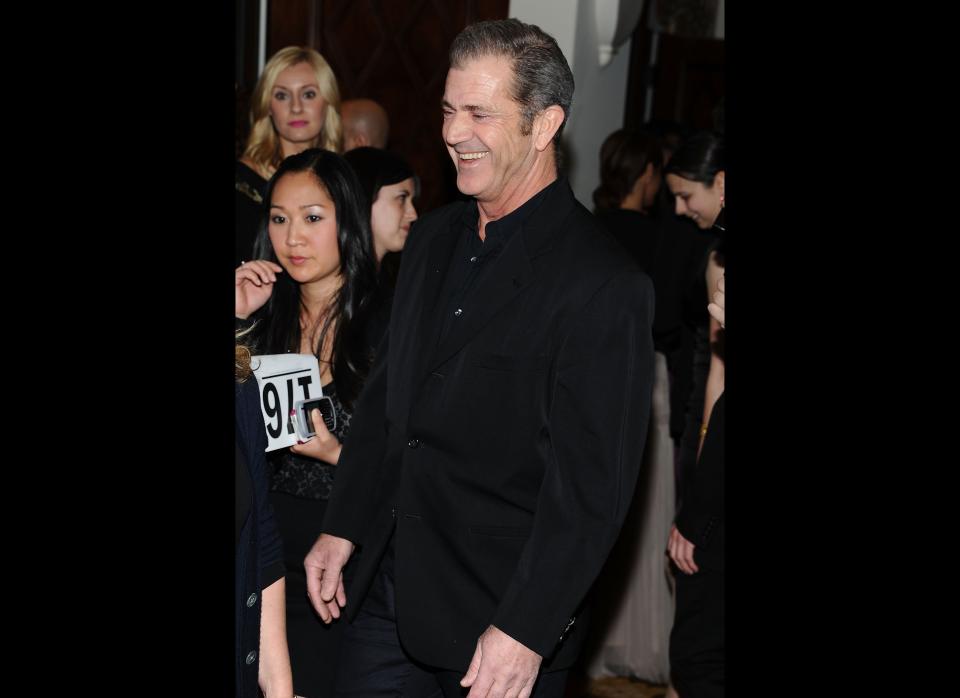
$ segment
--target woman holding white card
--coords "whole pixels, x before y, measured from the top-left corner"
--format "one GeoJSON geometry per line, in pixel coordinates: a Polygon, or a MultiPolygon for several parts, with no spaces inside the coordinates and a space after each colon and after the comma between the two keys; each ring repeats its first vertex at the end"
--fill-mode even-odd
{"type": "Polygon", "coordinates": [[[271,470],[270,496],[280,528],[287,571],[287,626],[295,690],[299,695],[316,698],[333,694],[340,624],[323,625],[307,601],[303,559],[317,537],[334,479],[342,441],[349,430],[352,406],[361,388],[374,351],[367,320],[376,280],[376,266],[367,216],[364,211],[357,178],[343,159],[330,151],[311,149],[285,159],[268,184],[265,206],[269,207],[266,224],[254,245],[255,258],[236,269],[236,318],[251,322],[249,341],[255,354],[307,353],[317,357],[324,395],[332,398],[336,423],[331,434],[317,409],[310,413],[316,436],[303,443],[268,454],[271,470]]]}

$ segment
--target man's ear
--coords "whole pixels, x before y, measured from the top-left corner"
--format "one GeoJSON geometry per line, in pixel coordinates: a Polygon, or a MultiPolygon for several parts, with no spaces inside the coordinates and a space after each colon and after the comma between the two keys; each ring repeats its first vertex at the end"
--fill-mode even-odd
{"type": "Polygon", "coordinates": [[[547,148],[562,125],[564,120],[564,111],[559,105],[551,105],[538,114],[535,118],[533,126],[534,144],[537,150],[542,152],[547,148]]]}

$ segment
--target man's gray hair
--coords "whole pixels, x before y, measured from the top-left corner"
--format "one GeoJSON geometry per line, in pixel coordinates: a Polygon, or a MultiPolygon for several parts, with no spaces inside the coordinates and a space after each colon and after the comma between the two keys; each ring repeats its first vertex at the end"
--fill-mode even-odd
{"type": "Polygon", "coordinates": [[[530,134],[534,117],[549,106],[558,105],[563,109],[564,119],[554,138],[554,143],[559,144],[560,135],[569,116],[574,90],[574,78],[568,63],[554,38],[534,25],[524,23],[516,19],[481,21],[469,25],[454,39],[449,52],[450,67],[462,69],[468,61],[488,56],[503,56],[511,59],[514,76],[511,95],[521,108],[521,131],[525,136],[530,134]]]}

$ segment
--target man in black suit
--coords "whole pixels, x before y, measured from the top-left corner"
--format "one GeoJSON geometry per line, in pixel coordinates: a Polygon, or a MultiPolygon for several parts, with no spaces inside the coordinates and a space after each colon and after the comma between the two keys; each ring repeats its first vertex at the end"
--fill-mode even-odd
{"type": "Polygon", "coordinates": [[[406,244],[388,331],[355,412],[321,535],[306,559],[309,594],[318,613],[328,622],[347,604],[341,571],[357,544],[361,550],[350,587],[349,625],[338,684],[338,696],[459,696],[464,685],[472,697],[562,696],[567,672],[583,641],[582,605],[614,542],[633,496],[646,435],[653,378],[652,284],[575,198],[566,179],[557,175],[556,148],[573,96],[573,74],[552,36],[513,19],[472,24],[453,41],[443,103],[443,138],[456,167],[458,189],[476,200],[451,204],[419,219],[406,244]]]}

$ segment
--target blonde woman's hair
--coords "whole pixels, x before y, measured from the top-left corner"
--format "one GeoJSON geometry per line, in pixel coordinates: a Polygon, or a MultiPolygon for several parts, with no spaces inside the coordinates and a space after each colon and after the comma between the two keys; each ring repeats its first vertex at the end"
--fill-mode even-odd
{"type": "Polygon", "coordinates": [[[251,332],[253,325],[251,325],[235,332],[235,380],[240,383],[246,381],[252,374],[253,370],[251,366],[251,352],[247,345],[243,342],[243,338],[251,332]]]}
{"type": "Polygon", "coordinates": [[[301,63],[306,63],[313,69],[321,95],[327,104],[323,127],[315,143],[310,147],[319,147],[339,153],[342,149],[342,124],[340,114],[340,94],[335,75],[327,62],[320,53],[309,47],[289,46],[276,52],[266,64],[257,82],[251,97],[250,108],[251,129],[243,155],[252,161],[263,171],[272,172],[278,167],[283,158],[280,142],[270,116],[270,107],[273,88],[281,71],[301,63]]]}

